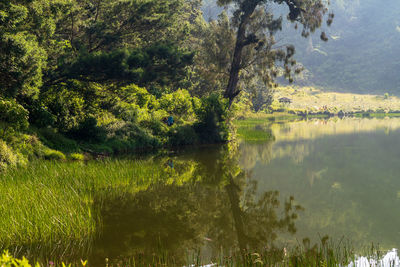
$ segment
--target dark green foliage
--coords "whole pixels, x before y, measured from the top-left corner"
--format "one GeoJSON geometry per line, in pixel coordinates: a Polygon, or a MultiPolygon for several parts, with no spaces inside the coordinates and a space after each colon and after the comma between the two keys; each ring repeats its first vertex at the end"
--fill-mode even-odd
{"type": "Polygon", "coordinates": [[[195,126],[195,131],[199,136],[200,142],[205,143],[213,143],[224,142],[228,141],[228,127],[227,123],[228,113],[228,103],[217,94],[214,94],[210,96],[202,99],[202,103],[200,108],[196,110],[199,121],[195,126]]]}
{"type": "Polygon", "coordinates": [[[113,137],[104,143],[111,148],[114,152],[131,152],[136,150],[153,149],[161,147],[162,141],[151,134],[151,132],[145,128],[143,128],[138,125],[134,123],[128,122],[119,122],[112,126],[110,124],[107,129],[108,135],[113,137]]]}
{"type": "Polygon", "coordinates": [[[181,126],[175,127],[174,129],[169,132],[169,140],[168,144],[172,146],[176,146],[189,145],[198,144],[199,142],[199,138],[201,138],[193,127],[192,125],[183,125],[181,126]]]}
{"type": "Polygon", "coordinates": [[[53,87],[46,91],[40,96],[42,103],[46,106],[48,110],[54,117],[54,125],[61,131],[65,132],[77,126],[84,120],[85,116],[85,102],[83,98],[79,93],[72,90],[63,84],[58,85],[60,86],[53,87]]]}
{"type": "Polygon", "coordinates": [[[68,133],[68,135],[72,137],[74,139],[80,141],[84,141],[92,143],[97,143],[104,142],[106,139],[106,130],[102,127],[97,126],[97,122],[96,118],[92,117],[89,117],[82,121],[76,128],[72,128],[68,133]]]}
{"type": "Polygon", "coordinates": [[[161,86],[169,86],[174,85],[186,76],[186,72],[185,68],[192,63],[193,57],[193,53],[181,50],[173,44],[156,44],[152,46],[139,49],[129,50],[115,50],[110,52],[105,51],[88,54],[82,54],[70,65],[61,66],[60,69],[61,74],[59,79],[76,79],[89,82],[126,84],[135,83],[141,86],[146,86],[152,83],[158,84],[161,86]]]}
{"type": "Polygon", "coordinates": [[[199,0],[148,0],[144,1],[128,0],[73,1],[57,0],[36,0],[24,1],[12,0],[0,2],[0,137],[12,148],[30,158],[34,154],[40,157],[64,159],[58,151],[67,153],[82,152],[104,153],[125,152],[154,149],[162,146],[192,144],[211,141],[218,142],[226,140],[225,118],[216,106],[193,96],[195,69],[193,65],[199,36],[206,26],[201,16],[199,0]],[[167,126],[163,119],[173,116],[175,122],[173,126],[167,126]],[[211,136],[205,127],[217,127],[210,130],[211,136]],[[201,141],[203,135],[208,137],[201,141]],[[207,116],[207,108],[211,109],[207,116]]]}
{"type": "Polygon", "coordinates": [[[27,128],[28,126],[28,111],[25,109],[14,100],[12,99],[1,99],[0,97],[0,123],[5,123],[11,128],[15,130],[23,130],[27,128]]]}
{"type": "Polygon", "coordinates": [[[41,70],[44,66],[45,62],[45,51],[39,47],[34,36],[17,33],[19,34],[12,35],[4,34],[2,37],[0,34],[0,86],[4,91],[0,93],[1,94],[8,97],[15,97],[17,94],[32,95],[38,92],[37,88],[41,85],[42,79],[42,75],[41,70]]]}
{"type": "Polygon", "coordinates": [[[79,147],[76,141],[70,139],[61,134],[56,132],[54,129],[50,128],[43,128],[39,130],[37,130],[37,132],[39,137],[43,144],[50,148],[70,153],[73,152],[79,151],[79,147]]]}
{"type": "Polygon", "coordinates": [[[0,96],[14,97],[18,94],[31,95],[37,93],[38,89],[42,82],[42,70],[45,66],[46,62],[46,52],[39,44],[35,35],[31,32],[26,31],[29,14],[29,4],[19,1],[2,1],[0,4],[0,88],[0,96]]]}
{"type": "Polygon", "coordinates": [[[49,112],[47,107],[38,101],[36,100],[30,103],[30,105],[26,105],[29,110],[29,123],[36,126],[37,127],[41,128],[51,126],[49,127],[54,127],[56,118],[51,112],[49,112]]]}

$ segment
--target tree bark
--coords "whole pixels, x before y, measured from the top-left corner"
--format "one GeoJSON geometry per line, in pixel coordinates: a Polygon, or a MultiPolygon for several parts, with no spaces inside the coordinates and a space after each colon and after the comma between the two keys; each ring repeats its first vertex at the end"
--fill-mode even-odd
{"type": "Polygon", "coordinates": [[[240,21],[238,29],[234,53],[230,71],[229,79],[227,87],[224,94],[224,97],[229,99],[229,108],[233,102],[234,98],[241,92],[237,89],[237,85],[239,80],[239,74],[242,67],[242,56],[243,48],[251,43],[247,42],[246,30],[249,20],[255,9],[260,1],[248,0],[242,4],[241,8],[243,13],[240,18],[240,21]]]}

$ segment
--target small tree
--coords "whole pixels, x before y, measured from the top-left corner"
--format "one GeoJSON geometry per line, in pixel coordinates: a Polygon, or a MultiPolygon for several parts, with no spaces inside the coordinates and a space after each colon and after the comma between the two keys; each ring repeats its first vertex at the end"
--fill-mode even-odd
{"type": "Polygon", "coordinates": [[[384,96],[385,101],[386,100],[389,99],[389,93],[385,93],[384,96]]]}

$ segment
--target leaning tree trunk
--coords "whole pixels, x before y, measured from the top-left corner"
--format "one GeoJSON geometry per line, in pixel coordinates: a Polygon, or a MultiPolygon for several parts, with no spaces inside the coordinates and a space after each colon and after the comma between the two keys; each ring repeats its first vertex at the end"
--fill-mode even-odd
{"type": "Polygon", "coordinates": [[[243,13],[241,16],[237,34],[235,48],[232,62],[230,72],[228,84],[224,94],[224,97],[229,99],[229,108],[233,102],[234,98],[241,92],[237,87],[239,79],[239,73],[242,68],[242,56],[243,48],[248,45],[255,42],[255,40],[246,36],[246,28],[249,22],[249,20],[259,2],[259,1],[249,0],[241,6],[243,13]]]}

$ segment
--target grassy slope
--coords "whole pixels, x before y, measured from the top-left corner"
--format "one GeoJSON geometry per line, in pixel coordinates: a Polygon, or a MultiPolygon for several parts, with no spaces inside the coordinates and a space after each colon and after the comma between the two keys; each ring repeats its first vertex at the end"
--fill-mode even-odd
{"type": "Polygon", "coordinates": [[[294,87],[289,86],[277,88],[274,97],[275,100],[272,107],[276,109],[281,108],[286,108],[289,110],[306,110],[309,112],[323,112],[326,110],[333,113],[337,113],[341,110],[345,112],[353,112],[351,113],[360,112],[391,112],[400,111],[400,98],[394,96],[376,95],[367,95],[347,93],[325,92],[312,87],[294,87]],[[283,105],[276,100],[282,97],[287,97],[293,100],[292,104],[283,105]]]}

